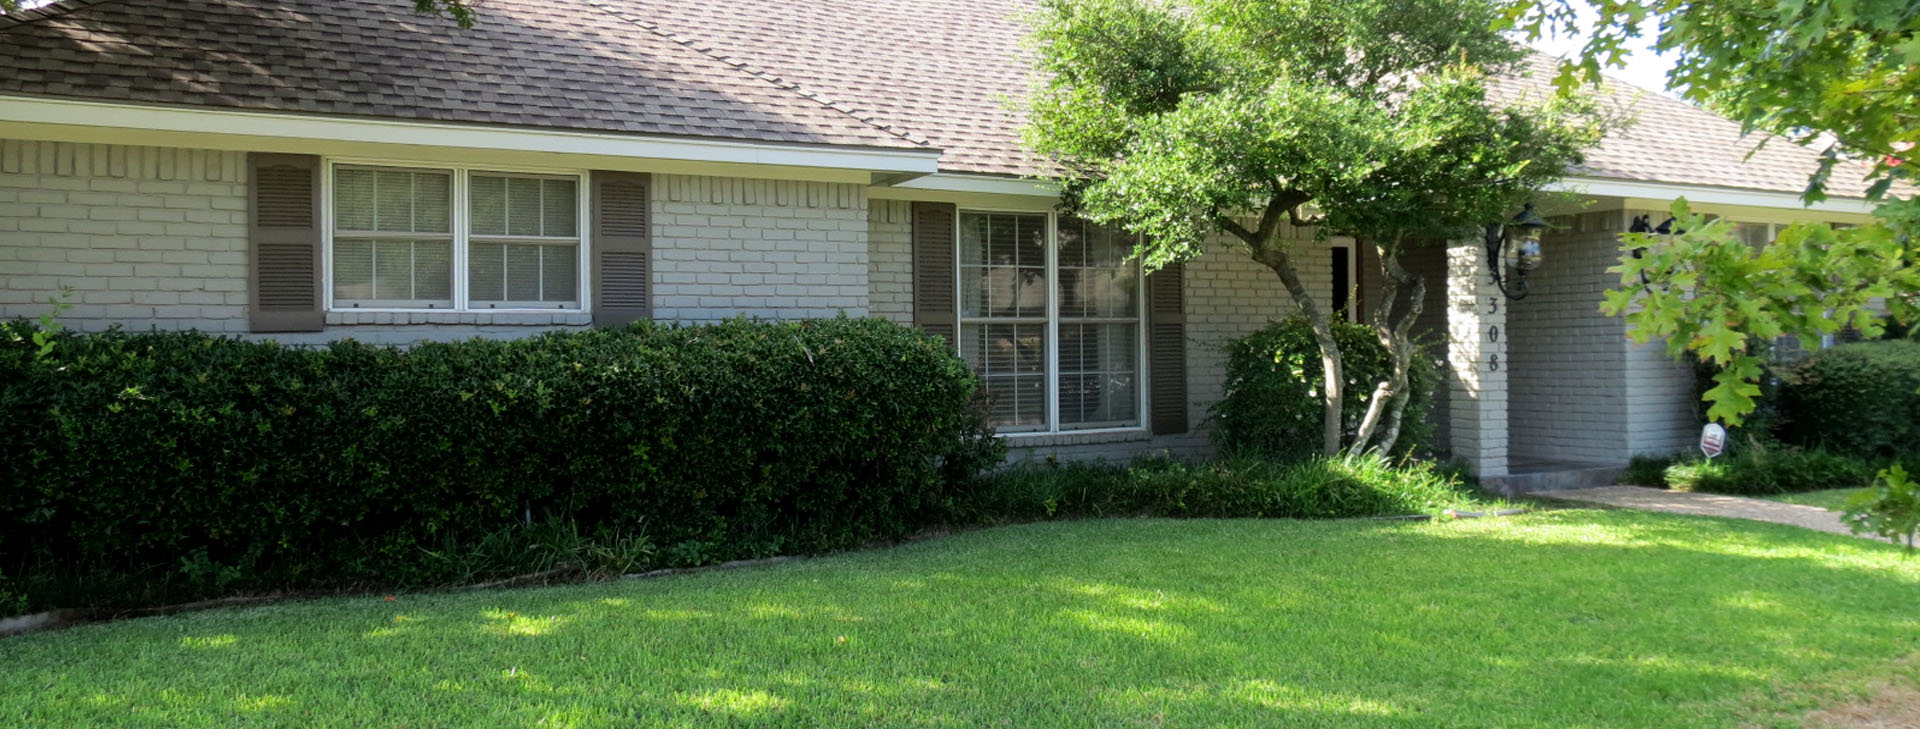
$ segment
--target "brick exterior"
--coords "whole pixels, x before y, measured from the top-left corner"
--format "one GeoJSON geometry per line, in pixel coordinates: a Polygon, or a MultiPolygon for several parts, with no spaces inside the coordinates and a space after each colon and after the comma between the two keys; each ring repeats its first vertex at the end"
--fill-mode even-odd
{"type": "Polygon", "coordinates": [[[1506,476],[1509,467],[1508,380],[1511,368],[1507,337],[1491,335],[1495,327],[1505,332],[1510,302],[1501,296],[1486,265],[1484,247],[1477,241],[1455,243],[1446,249],[1446,363],[1450,375],[1446,411],[1451,454],[1479,477],[1506,476]]]}
{"type": "MultiPolygon", "coordinates": [[[[1408,269],[1427,275],[1430,293],[1418,329],[1446,336],[1450,375],[1435,407],[1440,446],[1487,475],[1505,473],[1507,459],[1618,464],[1631,455],[1688,448],[1696,433],[1691,372],[1669,360],[1660,342],[1638,347],[1626,341],[1624,323],[1598,315],[1599,292],[1612,282],[1604,270],[1618,253],[1614,239],[1630,211],[1561,218],[1528,299],[1486,314],[1493,290],[1478,243],[1416,249],[1404,257],[1408,269]],[[1490,326],[1502,327],[1500,342],[1488,341],[1490,326]]],[[[61,285],[74,288],[64,322],[76,329],[188,329],[246,335],[248,264],[245,154],[237,152],[0,140],[0,317],[38,317],[61,285]]],[[[772,318],[875,315],[910,324],[912,299],[909,203],[869,200],[862,185],[662,175],[654,183],[656,318],[672,322],[707,322],[738,315],[772,318]]],[[[1225,237],[1185,268],[1191,433],[1156,438],[1139,432],[1015,437],[1015,457],[1126,459],[1146,451],[1194,455],[1207,452],[1208,408],[1223,394],[1223,344],[1295,310],[1276,277],[1225,237]]],[[[334,312],[324,333],[273,336],[286,343],[311,344],[347,337],[388,344],[475,337],[506,338],[589,325],[582,313],[334,312]]],[[[1290,230],[1303,278],[1323,298],[1332,286],[1331,254],[1304,230],[1290,230]]],[[[1362,266],[1363,288],[1377,292],[1377,276],[1362,266]]]]}
{"type": "MultiPolygon", "coordinates": [[[[1627,455],[1663,455],[1696,447],[1702,422],[1698,410],[1699,403],[1693,371],[1689,365],[1674,360],[1668,355],[1665,340],[1657,339],[1640,346],[1626,339],[1624,324],[1618,342],[1625,348],[1623,393],[1626,406],[1627,455]]],[[[1630,222],[1633,216],[1651,215],[1655,221],[1665,218],[1665,211],[1626,211],[1622,218],[1630,222]]]]}
{"type": "Polygon", "coordinates": [[[871,202],[868,213],[869,230],[868,271],[870,313],[903,324],[911,325],[913,316],[911,203],[907,201],[877,200],[871,202]]]}
{"type": "Polygon", "coordinates": [[[76,330],[100,330],[117,323],[132,329],[198,329],[216,332],[242,332],[247,326],[246,168],[244,154],[203,150],[13,141],[0,141],[0,280],[0,317],[36,317],[50,309],[47,300],[64,286],[73,289],[62,322],[76,330]]]}
{"type": "Polygon", "coordinates": [[[839,315],[866,316],[869,308],[869,213],[865,187],[856,185],[657,174],[653,187],[654,205],[655,319],[690,323],[714,321],[740,315],[772,319],[818,318],[839,315]]]}
{"type": "Polygon", "coordinates": [[[1628,445],[1627,398],[1632,394],[1626,370],[1625,324],[1598,311],[1603,294],[1617,279],[1605,271],[1618,260],[1617,241],[1626,221],[1621,210],[1553,217],[1553,230],[1542,239],[1545,261],[1530,277],[1531,289],[1527,299],[1510,304],[1509,330],[1512,457],[1518,461],[1612,465],[1623,461],[1628,445]]]}

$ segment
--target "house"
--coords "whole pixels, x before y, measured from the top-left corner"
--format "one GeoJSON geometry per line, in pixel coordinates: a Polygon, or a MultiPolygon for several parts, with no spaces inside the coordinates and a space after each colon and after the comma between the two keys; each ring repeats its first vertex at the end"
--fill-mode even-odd
{"type": "MultiPolygon", "coordinates": [[[[995,394],[995,418],[1019,454],[1082,458],[1206,450],[1206,406],[1222,392],[1221,344],[1289,311],[1276,277],[1222,240],[1204,257],[1145,276],[1125,258],[1126,236],[1057,215],[1055,194],[1032,179],[1009,102],[1027,88],[1021,0],[671,2],[666,0],[487,0],[479,27],[464,31],[395,0],[62,0],[0,21],[0,316],[39,316],[62,287],[72,288],[69,327],[185,328],[308,344],[348,337],[379,343],[519,335],[648,319],[678,322],[847,315],[885,317],[948,337],[995,394]]],[[[1444,334],[1449,383],[1438,410],[1445,447],[1482,476],[1525,486],[1527,473],[1591,475],[1637,455],[1687,448],[1696,434],[1690,375],[1655,346],[1631,345],[1622,322],[1596,312],[1621,230],[1681,196],[1760,235],[1793,220],[1864,221],[1862,186],[1836,173],[1836,198],[1806,209],[1797,198],[1816,155],[1786,143],[1755,148],[1735,123],[1676,101],[1611,83],[1607,102],[1635,110],[1639,125],[1603,142],[1563,185],[1579,204],[1560,203],[1527,299],[1508,300],[1491,280],[1482,243],[1469,240],[1408,262],[1431,283],[1423,329],[1444,334]]],[[[1370,305],[1365,253],[1294,230],[1311,283],[1355,313],[1370,305]]],[[[1505,92],[1543,94],[1551,62],[1538,58],[1505,92]]]]}

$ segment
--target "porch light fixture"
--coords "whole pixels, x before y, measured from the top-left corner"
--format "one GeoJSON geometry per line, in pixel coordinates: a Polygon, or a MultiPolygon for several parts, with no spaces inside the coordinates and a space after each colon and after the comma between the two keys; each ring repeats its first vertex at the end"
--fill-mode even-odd
{"type": "Polygon", "coordinates": [[[1490,271],[1498,288],[1510,300],[1522,300],[1529,292],[1528,274],[1539,265],[1542,258],[1540,239],[1543,231],[1550,226],[1529,202],[1520,214],[1503,224],[1495,223],[1486,226],[1485,241],[1490,271]]]}

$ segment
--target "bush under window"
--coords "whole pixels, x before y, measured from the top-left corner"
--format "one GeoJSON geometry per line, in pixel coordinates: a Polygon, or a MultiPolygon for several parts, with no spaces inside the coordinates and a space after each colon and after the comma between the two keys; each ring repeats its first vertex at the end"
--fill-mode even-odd
{"type": "Polygon", "coordinates": [[[143,604],[242,592],[440,584],[516,573],[557,534],[616,552],[608,560],[674,566],[841,548],[892,538],[944,520],[961,483],[1002,458],[973,404],[977,382],[964,363],[935,338],[877,319],[839,319],[780,324],[737,321],[691,329],[642,324],[627,330],[553,334],[525,340],[427,344],[404,350],[342,342],[320,349],[297,349],[191,333],[60,335],[47,356],[38,355],[27,323],[0,325],[0,573],[0,602],[31,607],[143,604]]]}

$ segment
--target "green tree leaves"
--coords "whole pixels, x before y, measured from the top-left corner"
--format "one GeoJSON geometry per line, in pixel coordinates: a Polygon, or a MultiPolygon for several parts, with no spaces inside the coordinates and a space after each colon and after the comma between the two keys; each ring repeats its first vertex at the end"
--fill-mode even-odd
{"type": "Polygon", "coordinates": [[[1885,318],[1913,322],[1920,292],[1920,270],[1913,242],[1880,223],[1837,229],[1824,224],[1797,224],[1784,229],[1772,242],[1756,247],[1736,237],[1732,223],[1693,214],[1684,198],[1673,205],[1677,235],[1631,234],[1622,237],[1622,262],[1608,271],[1620,275],[1620,287],[1606,292],[1602,312],[1627,319],[1630,338],[1643,343],[1662,337],[1675,357],[1690,351],[1717,369],[1714,386],[1704,394],[1710,419],[1736,426],[1753,410],[1765,361],[1750,348],[1753,341],[1793,335],[1808,349],[1818,348],[1823,337],[1851,327],[1870,339],[1883,333],[1885,318]]]}

